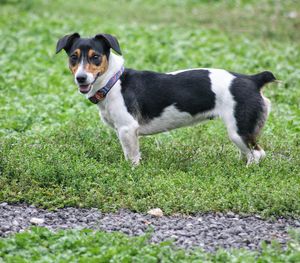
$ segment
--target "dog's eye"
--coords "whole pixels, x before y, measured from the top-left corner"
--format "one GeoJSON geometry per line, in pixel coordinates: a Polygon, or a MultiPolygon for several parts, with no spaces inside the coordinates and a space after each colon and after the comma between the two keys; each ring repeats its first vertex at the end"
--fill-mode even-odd
{"type": "Polygon", "coordinates": [[[70,59],[74,61],[78,59],[77,55],[72,55],[71,54],[70,59]]]}
{"type": "Polygon", "coordinates": [[[97,60],[101,57],[98,55],[94,55],[93,54],[92,59],[97,60]]]}

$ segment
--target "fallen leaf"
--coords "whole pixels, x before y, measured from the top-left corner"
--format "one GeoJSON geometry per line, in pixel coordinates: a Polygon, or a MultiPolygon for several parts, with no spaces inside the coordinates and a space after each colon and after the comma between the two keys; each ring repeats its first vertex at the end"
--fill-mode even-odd
{"type": "Polygon", "coordinates": [[[30,223],[37,225],[43,224],[45,220],[41,218],[37,218],[33,217],[30,219],[30,223]]]}
{"type": "Polygon", "coordinates": [[[158,217],[162,217],[163,215],[163,211],[159,208],[155,208],[150,210],[146,213],[148,213],[150,215],[158,217]]]}

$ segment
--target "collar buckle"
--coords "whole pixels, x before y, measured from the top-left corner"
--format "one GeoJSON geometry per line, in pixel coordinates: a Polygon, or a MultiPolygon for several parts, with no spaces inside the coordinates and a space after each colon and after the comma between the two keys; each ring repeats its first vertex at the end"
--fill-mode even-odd
{"type": "Polygon", "coordinates": [[[100,90],[96,92],[94,96],[98,101],[103,100],[105,96],[105,93],[101,90],[100,90]]]}

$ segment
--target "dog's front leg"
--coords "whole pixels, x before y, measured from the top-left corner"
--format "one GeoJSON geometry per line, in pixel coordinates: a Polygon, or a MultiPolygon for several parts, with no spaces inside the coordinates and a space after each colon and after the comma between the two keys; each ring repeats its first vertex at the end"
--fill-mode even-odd
{"type": "Polygon", "coordinates": [[[133,165],[138,165],[141,157],[140,155],[139,148],[139,144],[137,132],[137,127],[125,126],[126,127],[121,127],[117,130],[119,139],[121,143],[124,154],[126,160],[130,160],[131,161],[133,165]]]}

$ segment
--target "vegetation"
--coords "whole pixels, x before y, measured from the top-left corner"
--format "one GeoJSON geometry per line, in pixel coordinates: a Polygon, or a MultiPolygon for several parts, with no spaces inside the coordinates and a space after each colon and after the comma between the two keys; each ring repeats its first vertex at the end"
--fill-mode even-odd
{"type": "Polygon", "coordinates": [[[224,211],[256,213],[266,216],[300,216],[300,210],[300,142],[299,138],[300,124],[300,64],[299,19],[295,18],[299,13],[300,5],[298,1],[143,1],[137,0],[129,1],[42,1],[3,1],[0,10],[0,54],[0,201],[25,202],[49,208],[68,206],[97,207],[104,211],[112,211],[122,208],[145,212],[150,208],[159,207],[167,214],[224,211]],[[267,158],[261,164],[247,168],[238,158],[237,151],[229,140],[224,125],[219,121],[211,121],[205,124],[140,139],[143,156],[142,164],[134,169],[124,159],[116,135],[99,121],[97,108],[79,94],[67,66],[66,55],[54,55],[56,42],[61,36],[76,31],[87,37],[102,32],[110,33],[118,37],[128,67],[153,70],[162,72],[194,67],[215,67],[243,73],[254,73],[264,70],[271,70],[283,84],[266,86],[264,93],[272,101],[273,109],[260,142],[267,153],[267,158]]]}
{"type": "Polygon", "coordinates": [[[286,250],[282,249],[279,244],[274,243],[270,245],[263,244],[261,253],[244,250],[238,250],[228,251],[220,250],[213,254],[205,253],[199,250],[191,251],[186,251],[179,249],[175,249],[170,242],[164,242],[157,245],[148,243],[150,235],[139,237],[131,238],[119,233],[92,232],[91,230],[62,230],[57,233],[53,233],[44,228],[34,228],[29,231],[20,233],[5,239],[0,239],[0,262],[5,262],[9,263],[42,262],[115,262],[119,263],[136,262],[150,263],[159,262],[228,262],[241,262],[245,263],[260,262],[299,262],[300,258],[300,238],[295,233],[286,250]]]}

